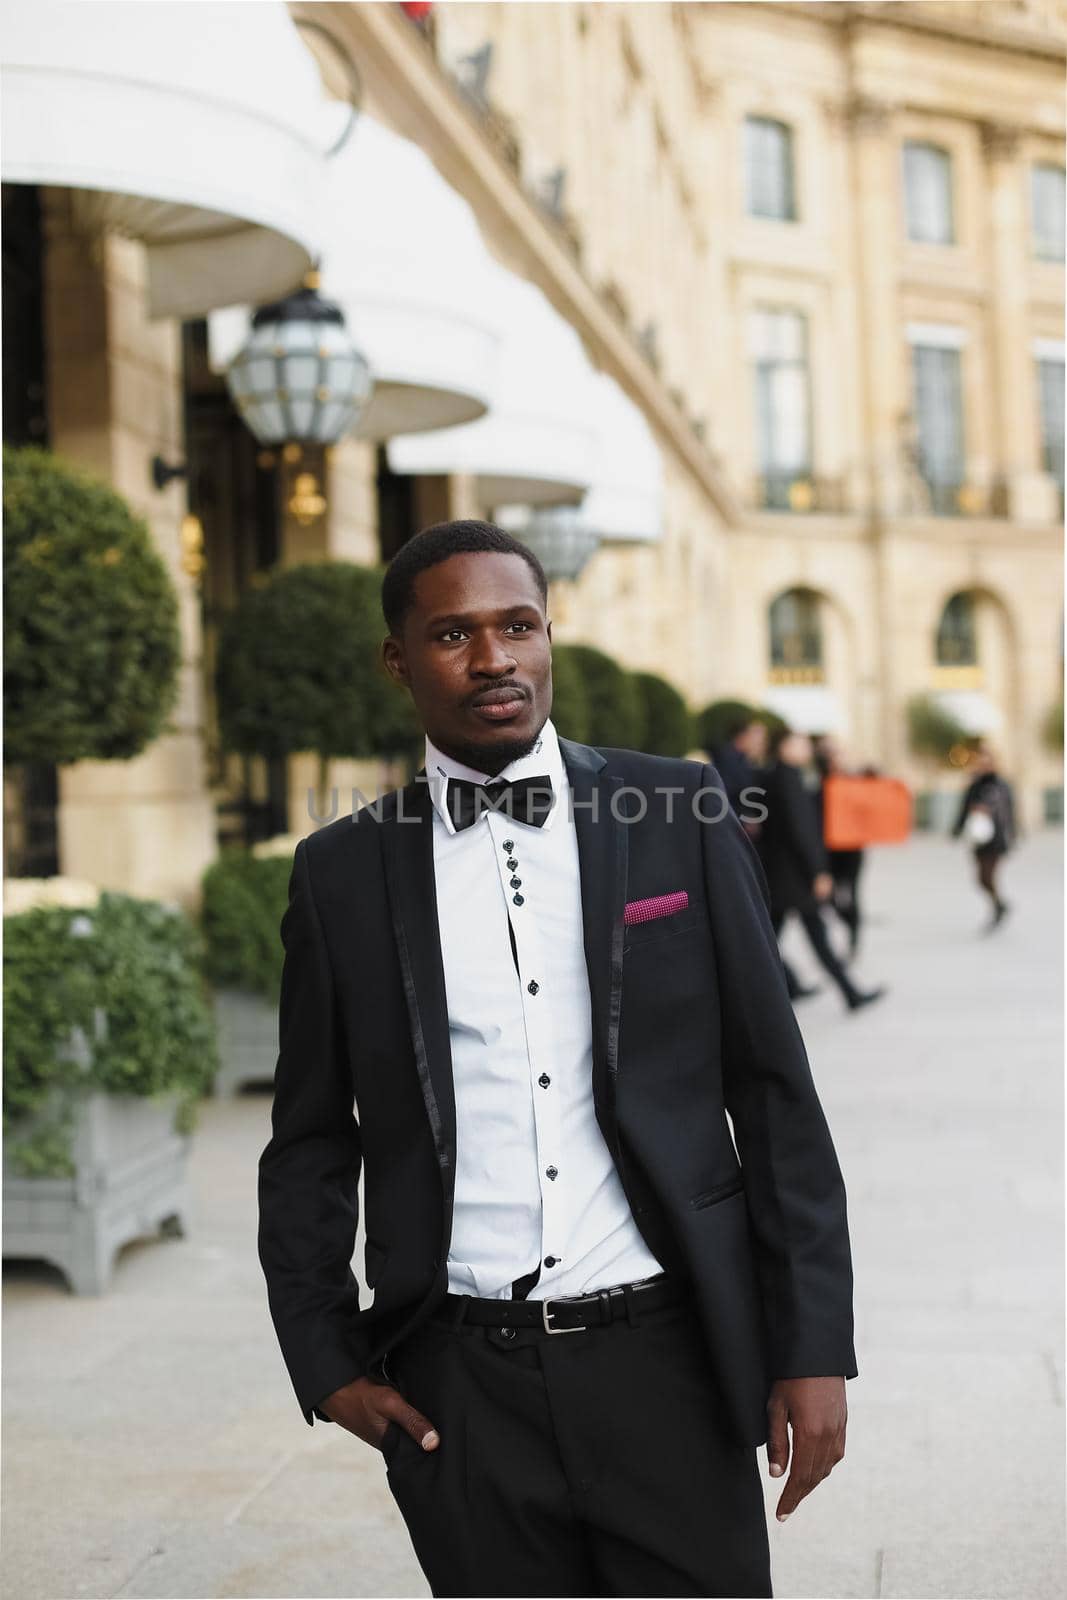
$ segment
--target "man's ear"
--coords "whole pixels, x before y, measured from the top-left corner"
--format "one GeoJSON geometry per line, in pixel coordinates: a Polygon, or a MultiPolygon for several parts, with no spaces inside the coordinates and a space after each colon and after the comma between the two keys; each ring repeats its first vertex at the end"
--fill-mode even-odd
{"type": "Polygon", "coordinates": [[[394,636],[390,635],[384,639],[380,648],[380,658],[389,676],[396,682],[410,689],[407,668],[402,646],[394,636]]]}

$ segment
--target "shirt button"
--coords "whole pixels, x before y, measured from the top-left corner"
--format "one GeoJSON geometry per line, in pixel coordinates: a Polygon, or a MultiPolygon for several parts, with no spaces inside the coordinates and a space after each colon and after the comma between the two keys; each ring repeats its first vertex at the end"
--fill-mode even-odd
{"type": "Polygon", "coordinates": [[[539,983],[535,980],[530,980],[527,986],[528,992],[532,995],[536,995],[539,991],[539,983]]]}
{"type": "Polygon", "coordinates": [[[557,1263],[557,1258],[551,1255],[544,1258],[544,1263],[543,1263],[546,1268],[553,1268],[557,1263]]]}
{"type": "Polygon", "coordinates": [[[510,880],[510,886],[514,889],[518,889],[521,885],[521,879],[514,875],[510,880]]]}
{"type": "Polygon", "coordinates": [[[509,857],[506,862],[506,868],[510,871],[515,871],[518,865],[517,858],[509,857]]]}
{"type": "Polygon", "coordinates": [[[518,906],[524,904],[524,897],[520,894],[517,893],[513,895],[513,903],[518,906]]]}
{"type": "Polygon", "coordinates": [[[547,1088],[550,1084],[551,1080],[549,1075],[542,1073],[538,1080],[539,1085],[543,1088],[547,1088]]]}
{"type": "Polygon", "coordinates": [[[558,1175],[558,1170],[555,1166],[551,1166],[546,1169],[546,1175],[550,1180],[554,1180],[558,1175]]]}
{"type": "Polygon", "coordinates": [[[502,848],[506,854],[510,854],[514,847],[514,841],[510,839],[503,842],[502,848]]]}

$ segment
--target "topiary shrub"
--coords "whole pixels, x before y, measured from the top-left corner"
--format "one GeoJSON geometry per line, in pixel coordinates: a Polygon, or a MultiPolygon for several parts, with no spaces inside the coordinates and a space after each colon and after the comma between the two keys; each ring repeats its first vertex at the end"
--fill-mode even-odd
{"type": "Polygon", "coordinates": [[[93,1088],[120,1095],[150,1096],[175,1090],[180,1094],[179,1126],[190,1128],[196,1099],[207,1090],[219,1066],[213,1020],[204,989],[201,940],[196,928],[177,908],[104,891],[94,908],[41,907],[4,918],[3,983],[5,1025],[3,1043],[3,1115],[6,1153],[13,1170],[28,1176],[65,1176],[73,1172],[69,1138],[78,1097],[93,1088]],[[93,1042],[88,1068],[77,1064],[67,1047],[75,1027],[93,1042]],[[102,1035],[96,1026],[100,1017],[107,1023],[102,1035]]]}
{"type": "Polygon", "coordinates": [[[971,737],[968,730],[931,694],[921,694],[910,698],[906,708],[909,744],[913,753],[947,766],[952,750],[967,743],[971,737]]]}
{"type": "Polygon", "coordinates": [[[4,582],[4,671],[5,763],[130,759],[151,744],[162,732],[178,696],[181,649],[177,598],[169,575],[145,525],[110,487],[60,462],[42,449],[3,447],[4,582]]]}
{"type": "Polygon", "coordinates": [[[558,734],[580,743],[589,743],[589,708],[579,664],[566,644],[552,648],[552,672],[553,694],[551,716],[558,734]]]}
{"type": "Polygon", "coordinates": [[[1047,713],[1042,726],[1042,734],[1045,745],[1051,751],[1055,753],[1062,753],[1064,748],[1064,702],[1062,697],[1047,713]]]}
{"type": "Polygon", "coordinates": [[[240,848],[225,851],[203,874],[201,919],[205,948],[205,971],[212,984],[256,993],[276,1007],[280,997],[280,982],[284,953],[280,938],[280,923],[288,902],[288,884],[293,865],[292,854],[258,857],[240,848]]]}
{"type": "Polygon", "coordinates": [[[342,561],[303,564],[273,573],[264,584],[246,591],[220,630],[216,682],[220,732],[225,746],[235,753],[273,758],[307,750],[320,756],[320,790],[325,787],[326,762],[331,758],[365,758],[416,753],[421,737],[410,696],[389,678],[377,655],[383,632],[380,610],[381,571],[342,561]]]}
{"type": "Polygon", "coordinates": [[[694,718],[697,747],[711,755],[717,748],[727,742],[734,727],[741,720],[755,718],[757,714],[756,708],[747,702],[731,699],[722,699],[709,703],[694,718]]]}
{"type": "Polygon", "coordinates": [[[580,683],[586,709],[586,743],[634,749],[642,731],[642,707],[638,692],[629,673],[609,656],[594,647],[580,644],[567,644],[556,647],[553,653],[554,664],[562,654],[566,663],[563,672],[574,671],[580,683]]]}
{"type": "Polygon", "coordinates": [[[635,747],[651,754],[674,757],[683,757],[694,744],[693,720],[683,697],[667,680],[653,673],[637,672],[631,675],[641,704],[642,731],[635,747]]]}

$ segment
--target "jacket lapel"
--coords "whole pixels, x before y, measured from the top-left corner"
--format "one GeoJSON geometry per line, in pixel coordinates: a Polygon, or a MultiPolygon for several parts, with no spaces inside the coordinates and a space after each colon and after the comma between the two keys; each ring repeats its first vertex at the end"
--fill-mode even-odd
{"type": "MultiPolygon", "coordinates": [[[[430,1124],[450,1215],[455,1175],[456,1114],[446,995],[440,940],[433,854],[433,803],[424,771],[397,794],[396,812],[385,820],[382,833],[386,879],[419,1080],[430,1124]]],[[[623,916],[627,890],[627,828],[612,815],[611,801],[622,779],[602,773],[606,759],[591,747],[559,737],[559,743],[571,787],[579,862],[584,944],[591,998],[593,1089],[599,1126],[612,1147],[622,988],[623,916]]]]}
{"type": "Polygon", "coordinates": [[[398,792],[396,811],[383,826],[384,867],[418,1074],[445,1192],[446,1214],[450,1216],[455,1176],[456,1118],[446,994],[440,942],[433,851],[433,802],[423,768],[420,777],[398,792]]]}
{"type": "Polygon", "coordinates": [[[593,1087],[598,1122],[610,1148],[614,1147],[615,1099],[622,992],[624,915],[627,891],[628,851],[627,827],[614,816],[611,805],[622,779],[603,772],[607,761],[593,748],[559,737],[559,743],[571,788],[579,861],[584,943],[591,999],[593,1087]]]}

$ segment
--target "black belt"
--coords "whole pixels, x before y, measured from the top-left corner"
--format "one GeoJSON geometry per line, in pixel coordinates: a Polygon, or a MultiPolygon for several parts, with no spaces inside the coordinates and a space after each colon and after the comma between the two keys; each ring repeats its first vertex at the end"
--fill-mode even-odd
{"type": "Polygon", "coordinates": [[[467,1323],[504,1329],[539,1328],[550,1334],[581,1331],[591,1326],[606,1325],[627,1316],[633,1320],[636,1313],[656,1310],[679,1302],[685,1297],[685,1287],[680,1280],[662,1274],[653,1278],[600,1290],[580,1296],[540,1300],[486,1299],[450,1293],[446,1295],[436,1314],[458,1324],[467,1323]]]}

